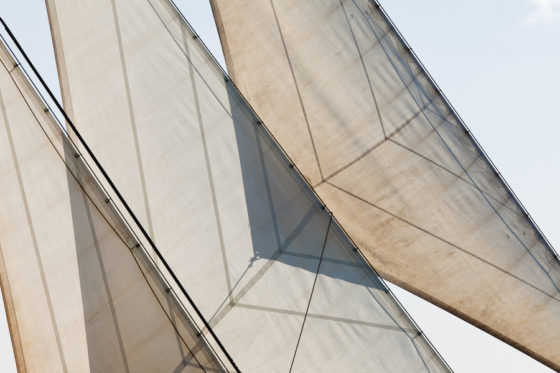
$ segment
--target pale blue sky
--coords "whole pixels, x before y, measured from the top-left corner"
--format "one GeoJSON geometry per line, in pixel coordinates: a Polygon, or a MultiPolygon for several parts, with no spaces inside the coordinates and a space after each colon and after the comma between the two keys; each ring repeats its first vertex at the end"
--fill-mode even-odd
{"type": "MultiPolygon", "coordinates": [[[[560,134],[560,121],[558,111],[560,107],[560,0],[473,0],[469,1],[447,0],[384,0],[382,4],[506,179],[555,247],[560,249],[560,231],[558,227],[560,200],[560,148],[557,144],[560,134]]],[[[398,297],[451,366],[457,372],[550,372],[545,367],[503,343],[403,290],[394,287],[398,297]]],[[[0,14],[12,29],[53,90],[59,91],[47,18],[43,0],[0,0],[0,14]]],[[[207,0],[176,0],[178,5],[219,61],[223,61],[217,35],[207,0]]],[[[0,372],[15,372],[7,327],[0,301],[0,372]]]]}

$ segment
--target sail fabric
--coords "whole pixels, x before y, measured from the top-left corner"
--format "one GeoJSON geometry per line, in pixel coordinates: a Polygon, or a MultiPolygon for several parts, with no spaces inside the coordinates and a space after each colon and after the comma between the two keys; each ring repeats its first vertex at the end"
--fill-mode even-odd
{"type": "Polygon", "coordinates": [[[0,190],[0,283],[19,372],[152,372],[156,371],[215,372],[224,371],[202,338],[197,337],[198,331],[173,294],[164,290],[168,286],[130,231],[116,211],[84,162],[28,82],[20,67],[1,43],[0,48],[0,190]]]}
{"type": "Polygon", "coordinates": [[[311,184],[373,266],[387,279],[446,309],[556,369],[560,369],[560,265],[556,254],[526,213],[377,3],[365,0],[274,0],[260,1],[238,0],[211,0],[228,68],[234,81],[311,184]]]}
{"type": "Polygon", "coordinates": [[[296,170],[170,1],[154,0],[133,1],[119,0],[48,0],[47,4],[60,76],[64,105],[74,122],[136,214],[147,228],[166,259],[241,370],[245,372],[296,372],[383,371],[446,372],[450,370],[369,265],[364,261],[296,170]]]}

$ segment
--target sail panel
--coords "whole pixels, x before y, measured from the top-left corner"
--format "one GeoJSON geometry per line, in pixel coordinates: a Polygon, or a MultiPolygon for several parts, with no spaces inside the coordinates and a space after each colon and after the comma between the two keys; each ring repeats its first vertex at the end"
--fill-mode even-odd
{"type": "Polygon", "coordinates": [[[239,93],[171,3],[167,0],[131,1],[87,0],[79,3],[60,0],[47,0],[64,101],[84,137],[152,236],[165,257],[242,371],[251,372],[301,372],[310,370],[335,371],[335,367],[352,366],[358,372],[395,364],[406,371],[445,372],[450,370],[388,291],[386,287],[332,221],[329,213],[318,200],[239,93]]]}
{"type": "Polygon", "coordinates": [[[560,320],[560,264],[557,255],[526,213],[377,3],[365,0],[296,1],[276,0],[258,2],[242,0],[211,0],[228,67],[236,84],[268,125],[272,132],[371,263],[384,277],[467,320],[556,369],[560,368],[560,328],[554,327],[560,320]],[[294,138],[310,138],[311,145],[295,142],[294,138]]]}
{"type": "Polygon", "coordinates": [[[19,372],[78,371],[84,372],[121,371],[152,372],[161,369],[171,371],[183,366],[186,371],[222,371],[222,367],[204,341],[196,336],[198,331],[176,298],[166,290],[167,284],[141,247],[135,247],[137,242],[131,231],[110,203],[81,156],[76,157],[76,151],[28,82],[20,67],[1,44],[0,49],[0,102],[2,131],[0,157],[0,171],[2,175],[0,213],[0,246],[2,262],[0,274],[3,295],[8,297],[7,313],[19,372]]]}

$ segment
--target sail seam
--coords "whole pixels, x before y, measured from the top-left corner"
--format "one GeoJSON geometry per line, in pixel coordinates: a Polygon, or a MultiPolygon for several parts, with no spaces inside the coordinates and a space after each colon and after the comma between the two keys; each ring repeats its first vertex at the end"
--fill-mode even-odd
{"type": "MultiPolygon", "coordinates": [[[[155,240],[148,196],[146,181],[144,173],[143,164],[139,141],[139,137],[136,124],[136,120],[129,83],[128,71],[124,54],[124,50],[118,17],[118,14],[115,0],[111,0],[115,30],[116,33],[124,85],[128,107],[131,129],[133,134],[133,138],[141,187],[142,189],[143,200],[146,211],[146,219],[150,235],[155,242],[155,240]]],[[[154,254],[154,259],[157,265],[157,258],[154,254]]]]}
{"type": "MultiPolygon", "coordinates": [[[[205,134],[196,84],[193,68],[191,63],[187,63],[193,92],[199,128],[205,161],[205,163],[212,200],[213,207],[221,252],[227,289],[231,303],[233,302],[233,298],[231,296],[231,282],[227,254],[223,236],[222,227],[215,188],[213,174],[208,151],[208,147],[205,134]]],[[[190,53],[183,28],[181,28],[185,48],[185,52],[190,58],[190,53]]]]}

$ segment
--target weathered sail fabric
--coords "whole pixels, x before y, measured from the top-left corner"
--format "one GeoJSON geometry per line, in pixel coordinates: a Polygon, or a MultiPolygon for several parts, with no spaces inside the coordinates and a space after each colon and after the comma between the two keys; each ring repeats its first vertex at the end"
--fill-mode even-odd
{"type": "Polygon", "coordinates": [[[234,81],[342,225],[376,269],[388,279],[467,320],[556,369],[560,369],[560,265],[555,253],[514,197],[381,9],[374,2],[365,0],[262,0],[211,0],[228,67],[234,81]]]}
{"type": "Polygon", "coordinates": [[[173,295],[165,291],[167,285],[142,249],[135,246],[137,242],[110,203],[80,156],[76,157],[76,152],[32,88],[19,67],[0,42],[0,283],[19,372],[146,372],[183,370],[188,372],[223,371],[203,341],[196,336],[197,331],[173,295]]]}
{"type": "Polygon", "coordinates": [[[81,1],[47,0],[58,64],[64,103],[76,124],[129,203],[148,229],[166,258],[243,372],[357,372],[390,371],[445,372],[449,370],[373,271],[355,250],[268,133],[177,11],[167,0],[87,0],[81,1]]]}

